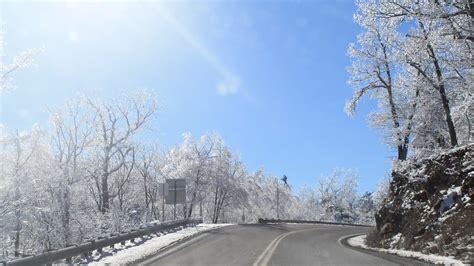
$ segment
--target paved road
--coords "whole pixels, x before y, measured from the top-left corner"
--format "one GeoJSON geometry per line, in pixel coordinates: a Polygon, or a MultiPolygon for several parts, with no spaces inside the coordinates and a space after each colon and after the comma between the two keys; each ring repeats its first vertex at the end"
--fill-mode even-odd
{"type": "Polygon", "coordinates": [[[141,265],[273,265],[412,265],[421,264],[416,261],[395,256],[371,252],[364,252],[347,247],[341,244],[339,239],[348,235],[367,232],[374,229],[363,227],[324,225],[242,225],[226,227],[205,233],[199,236],[155,255],[140,262],[141,265]]]}

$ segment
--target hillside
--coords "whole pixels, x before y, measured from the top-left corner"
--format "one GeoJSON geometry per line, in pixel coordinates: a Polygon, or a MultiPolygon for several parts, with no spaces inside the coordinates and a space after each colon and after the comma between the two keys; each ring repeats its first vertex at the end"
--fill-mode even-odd
{"type": "Polygon", "coordinates": [[[453,256],[464,261],[470,262],[474,261],[473,253],[474,249],[474,208],[473,204],[474,192],[474,144],[469,144],[443,153],[434,155],[429,158],[413,162],[406,162],[395,166],[392,174],[393,178],[390,188],[390,193],[385,205],[376,213],[377,233],[368,236],[368,244],[373,246],[413,250],[428,254],[437,254],[445,256],[453,256]]]}

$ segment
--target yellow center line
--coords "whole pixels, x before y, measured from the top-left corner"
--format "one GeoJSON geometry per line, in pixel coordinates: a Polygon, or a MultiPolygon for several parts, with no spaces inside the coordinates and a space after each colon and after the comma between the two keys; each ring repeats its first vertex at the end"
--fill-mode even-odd
{"type": "Polygon", "coordinates": [[[306,229],[295,231],[285,233],[278,236],[271,242],[270,243],[253,264],[253,266],[266,266],[271,258],[277,247],[282,240],[288,236],[296,233],[315,230],[320,229],[318,228],[312,228],[310,229],[306,229]]]}

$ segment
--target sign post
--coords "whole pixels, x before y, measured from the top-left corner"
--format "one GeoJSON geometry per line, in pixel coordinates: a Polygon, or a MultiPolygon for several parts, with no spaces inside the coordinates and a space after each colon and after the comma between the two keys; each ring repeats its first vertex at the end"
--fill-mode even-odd
{"type": "Polygon", "coordinates": [[[280,195],[279,190],[279,183],[277,180],[277,196],[276,194],[277,198],[277,220],[279,220],[279,208],[280,210],[279,205],[279,197],[280,199],[279,195],[280,197],[279,193],[280,195]]]}
{"type": "MultiPolygon", "coordinates": [[[[277,179],[277,189],[276,187],[277,193],[276,195],[277,199],[277,220],[281,219],[280,218],[280,193],[279,186],[279,182],[277,179]]],[[[287,182],[288,177],[285,175],[282,176],[284,177],[279,180],[283,181],[286,186],[289,186],[287,182]]]]}
{"type": "Polygon", "coordinates": [[[159,183],[159,194],[161,195],[162,199],[162,222],[166,221],[165,220],[165,198],[168,194],[168,191],[169,187],[167,183],[159,183]]]}
{"type": "MultiPolygon", "coordinates": [[[[174,196],[174,209],[173,220],[176,220],[176,204],[177,196],[175,191],[174,196]]],[[[174,180],[174,188],[176,188],[176,180],[174,180]]]]}

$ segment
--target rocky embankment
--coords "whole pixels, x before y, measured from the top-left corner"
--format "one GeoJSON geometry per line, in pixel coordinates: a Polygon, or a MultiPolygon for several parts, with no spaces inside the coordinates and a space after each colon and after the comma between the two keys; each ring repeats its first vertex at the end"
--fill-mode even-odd
{"type": "Polygon", "coordinates": [[[412,250],[428,254],[437,254],[445,256],[452,256],[465,262],[474,262],[474,144],[462,146],[423,160],[407,162],[398,165],[394,168],[390,194],[385,205],[376,213],[377,233],[367,237],[368,244],[373,246],[412,250]]]}

